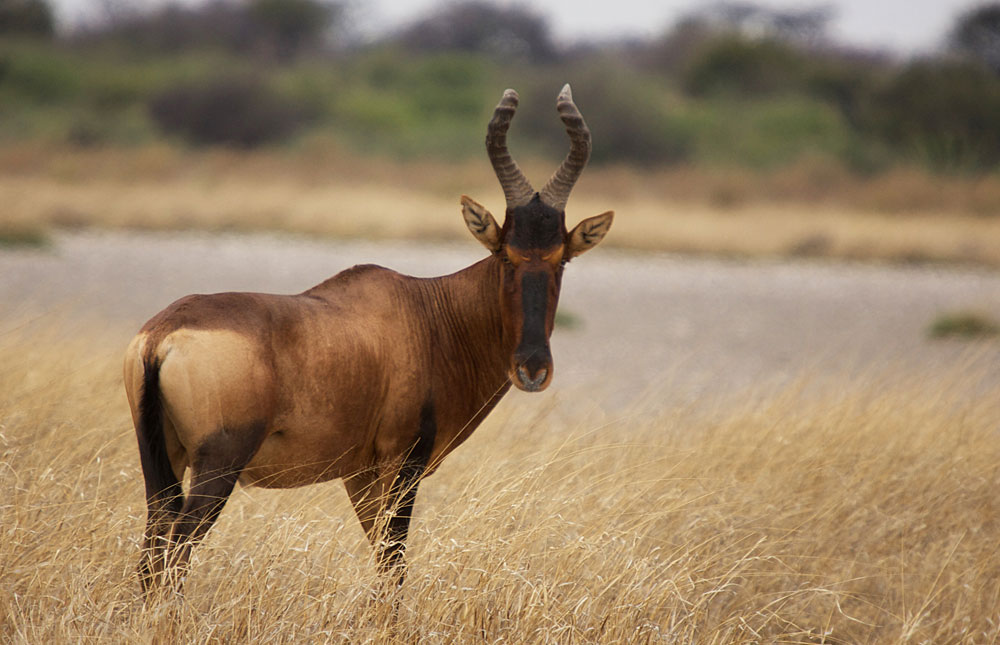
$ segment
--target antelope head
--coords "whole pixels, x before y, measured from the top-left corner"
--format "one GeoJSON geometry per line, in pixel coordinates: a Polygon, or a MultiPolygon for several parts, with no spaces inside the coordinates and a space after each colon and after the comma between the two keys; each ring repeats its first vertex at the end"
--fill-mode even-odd
{"type": "Polygon", "coordinates": [[[571,141],[570,152],[540,192],[535,191],[507,150],[506,134],[518,104],[518,94],[512,89],[506,90],[489,124],[486,142],[487,151],[506,198],[506,210],[503,226],[498,226],[492,214],[483,206],[467,196],[462,197],[463,216],[471,232],[501,263],[500,309],[505,331],[512,335],[514,349],[509,362],[508,375],[512,383],[521,390],[532,392],[545,390],[553,377],[553,362],[548,340],[552,333],[564,267],[573,258],[596,246],[609,230],[614,215],[611,211],[585,219],[568,232],[565,223],[565,208],[570,192],[590,157],[591,143],[590,132],[572,98],[570,86],[566,85],[559,94],[556,106],[571,141]]]}

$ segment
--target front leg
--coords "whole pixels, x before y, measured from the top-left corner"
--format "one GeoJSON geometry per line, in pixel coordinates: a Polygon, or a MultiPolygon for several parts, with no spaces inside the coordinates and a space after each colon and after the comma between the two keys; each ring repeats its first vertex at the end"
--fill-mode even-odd
{"type": "Polygon", "coordinates": [[[397,586],[402,584],[405,574],[405,564],[404,551],[418,486],[427,464],[407,458],[403,463],[383,463],[376,471],[357,474],[345,480],[345,486],[360,522],[374,549],[380,573],[394,576],[397,586]]]}
{"type": "Polygon", "coordinates": [[[405,546],[419,483],[428,466],[436,436],[436,424],[433,412],[433,403],[427,402],[421,410],[417,436],[405,454],[381,461],[376,469],[359,474],[345,480],[345,485],[357,515],[376,553],[376,559],[381,573],[393,576],[397,585],[401,585],[405,576],[405,546]]]}

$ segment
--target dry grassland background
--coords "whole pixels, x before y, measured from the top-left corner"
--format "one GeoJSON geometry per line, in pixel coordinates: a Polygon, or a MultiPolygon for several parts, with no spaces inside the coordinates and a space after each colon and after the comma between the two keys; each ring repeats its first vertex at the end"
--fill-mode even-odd
{"type": "MultiPolygon", "coordinates": [[[[10,144],[0,151],[0,202],[6,206],[0,221],[0,238],[41,237],[52,227],[88,227],[175,230],[192,228],[219,231],[278,230],[334,237],[454,239],[466,233],[453,225],[459,195],[468,193],[502,216],[496,181],[485,157],[478,163],[396,162],[348,154],[327,143],[290,151],[252,152],[196,151],[154,146],[133,149],[53,147],[37,143],[10,144]]],[[[1000,266],[1000,220],[994,216],[1000,203],[1000,181],[994,176],[931,175],[924,171],[899,169],[865,180],[834,165],[808,161],[774,172],[684,168],[648,171],[614,167],[590,168],[570,203],[571,220],[614,208],[619,215],[609,244],[627,248],[744,257],[819,257],[902,262],[931,261],[1000,266]]],[[[552,162],[524,162],[528,177],[540,184],[552,172],[552,162]]]]}
{"type": "Polygon", "coordinates": [[[393,628],[386,605],[369,602],[377,583],[367,545],[338,482],[289,491],[237,490],[206,542],[197,552],[186,595],[155,610],[143,610],[134,573],[144,512],[138,461],[121,389],[118,339],[84,328],[75,334],[7,326],[0,339],[0,532],[0,640],[13,643],[122,642],[300,643],[305,642],[476,642],[545,643],[614,642],[990,643],[1000,641],[1000,556],[996,539],[1000,469],[997,397],[975,395],[984,385],[973,370],[919,375],[889,386],[874,376],[817,389],[802,381],[776,390],[747,393],[714,407],[659,405],[655,396],[610,416],[588,401],[592,387],[550,398],[512,395],[421,489],[410,544],[411,573],[401,594],[399,621],[393,628]]]}

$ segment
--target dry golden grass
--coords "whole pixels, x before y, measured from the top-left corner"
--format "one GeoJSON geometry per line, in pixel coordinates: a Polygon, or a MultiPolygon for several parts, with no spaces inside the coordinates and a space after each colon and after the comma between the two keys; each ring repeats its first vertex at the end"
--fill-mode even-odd
{"type": "MultiPolygon", "coordinates": [[[[189,152],[163,147],[128,150],[47,148],[36,143],[0,149],[0,229],[21,233],[45,226],[91,226],[157,229],[261,230],[278,229],[314,235],[445,239],[466,235],[459,219],[458,197],[468,193],[500,214],[500,193],[486,159],[466,165],[424,161],[399,163],[359,157],[321,143],[286,152],[189,152]]],[[[905,169],[865,181],[818,162],[804,162],[799,167],[771,173],[685,169],[639,171],[625,168],[591,168],[577,189],[571,207],[571,221],[612,208],[619,213],[609,243],[632,248],[745,256],[812,256],[871,260],[968,262],[1000,267],[1000,178],[935,177],[905,169]]],[[[552,171],[551,164],[527,161],[526,173],[540,183],[552,171]]]]}
{"type": "Polygon", "coordinates": [[[368,549],[338,482],[289,491],[238,490],[196,557],[185,597],[144,610],[133,573],[144,515],[141,476],[119,375],[122,338],[6,329],[0,338],[0,641],[14,643],[115,642],[203,643],[408,642],[612,643],[623,642],[994,643],[1000,640],[1000,554],[998,548],[1000,453],[998,400],[972,396],[973,379],[929,377],[902,387],[854,382],[820,392],[814,387],[753,396],[727,406],[681,410],[638,404],[608,418],[569,393],[570,407],[516,392],[420,489],[409,552],[411,565],[394,628],[388,605],[369,602],[377,583],[368,549]]]}

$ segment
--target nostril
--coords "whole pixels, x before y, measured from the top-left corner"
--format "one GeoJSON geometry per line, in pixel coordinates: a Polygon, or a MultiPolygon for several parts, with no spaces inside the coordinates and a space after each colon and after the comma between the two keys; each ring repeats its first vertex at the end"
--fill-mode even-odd
{"type": "Polygon", "coordinates": [[[517,371],[518,378],[522,385],[526,386],[530,389],[540,388],[547,378],[548,372],[547,368],[542,368],[536,373],[534,377],[530,376],[528,370],[523,366],[518,366],[517,371]]]}

